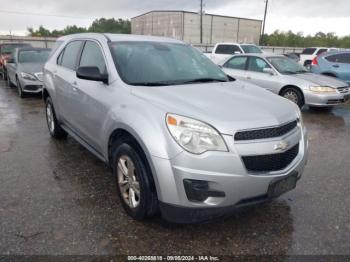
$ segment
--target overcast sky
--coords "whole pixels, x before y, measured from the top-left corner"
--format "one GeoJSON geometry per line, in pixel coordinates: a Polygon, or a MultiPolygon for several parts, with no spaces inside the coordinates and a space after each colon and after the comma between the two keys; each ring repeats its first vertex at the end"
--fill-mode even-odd
{"type": "MultiPolygon", "coordinates": [[[[25,35],[27,26],[36,28],[40,25],[50,29],[62,29],[68,25],[88,26],[96,18],[104,17],[129,18],[151,10],[180,10],[199,11],[199,0],[82,0],[1,0],[0,13],[0,34],[8,34],[11,29],[12,34],[25,35]],[[39,14],[46,14],[52,16],[42,16],[39,14]],[[19,13],[31,13],[29,14],[17,14],[19,13]]],[[[295,32],[303,31],[306,34],[313,34],[320,31],[327,32],[336,32],[338,36],[350,35],[350,0],[269,0],[269,7],[266,27],[266,31],[270,33],[277,29],[284,30],[291,30],[295,32]]],[[[208,13],[262,19],[264,10],[264,0],[205,0],[205,11],[208,13]]]]}

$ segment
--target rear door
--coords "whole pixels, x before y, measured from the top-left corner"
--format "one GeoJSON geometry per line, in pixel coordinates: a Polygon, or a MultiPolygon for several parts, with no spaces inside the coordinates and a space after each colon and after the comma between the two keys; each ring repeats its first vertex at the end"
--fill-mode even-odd
{"type": "Polygon", "coordinates": [[[58,115],[60,116],[60,120],[71,129],[75,131],[76,126],[73,120],[74,118],[74,114],[76,114],[74,105],[76,101],[74,101],[75,97],[74,98],[75,88],[77,81],[76,72],[79,54],[80,54],[83,42],[84,41],[77,40],[69,42],[63,50],[58,57],[56,70],[53,73],[53,79],[56,91],[57,106],[54,109],[59,110],[58,115]]]}
{"type": "Polygon", "coordinates": [[[338,53],[340,54],[331,55],[325,58],[327,61],[331,63],[332,71],[340,78],[350,84],[350,53],[338,53]]]}
{"type": "Polygon", "coordinates": [[[223,68],[224,72],[232,77],[242,80],[246,80],[246,72],[248,57],[246,56],[234,56],[223,65],[223,68]]]}
{"type": "Polygon", "coordinates": [[[264,70],[266,68],[272,69],[274,70],[265,60],[259,57],[251,56],[250,56],[248,60],[248,63],[246,76],[246,80],[250,82],[266,89],[274,93],[278,94],[280,85],[278,82],[279,78],[277,74],[273,75],[269,73],[265,73],[264,70]]]}

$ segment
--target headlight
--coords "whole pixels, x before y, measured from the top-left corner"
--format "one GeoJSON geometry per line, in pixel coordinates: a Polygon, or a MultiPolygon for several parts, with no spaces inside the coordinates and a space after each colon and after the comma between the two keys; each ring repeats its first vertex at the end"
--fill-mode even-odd
{"type": "Polygon", "coordinates": [[[172,114],[166,114],[166,123],[169,131],[177,143],[187,151],[194,154],[201,154],[207,151],[228,151],[227,147],[222,137],[216,129],[207,124],[200,121],[185,117],[172,114]]]}
{"type": "Polygon", "coordinates": [[[36,81],[37,79],[35,76],[28,73],[21,72],[21,76],[22,78],[27,80],[36,81]]]}
{"type": "Polygon", "coordinates": [[[309,87],[312,92],[319,93],[335,93],[337,89],[325,86],[311,86],[309,87]]]}

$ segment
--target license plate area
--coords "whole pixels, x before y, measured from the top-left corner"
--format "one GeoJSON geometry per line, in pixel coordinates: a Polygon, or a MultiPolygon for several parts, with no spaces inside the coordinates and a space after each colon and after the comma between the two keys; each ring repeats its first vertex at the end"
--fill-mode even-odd
{"type": "Polygon", "coordinates": [[[268,193],[269,198],[276,198],[289,191],[293,190],[296,186],[298,179],[298,175],[297,173],[293,173],[293,174],[289,176],[279,180],[275,181],[269,186],[268,193]]]}

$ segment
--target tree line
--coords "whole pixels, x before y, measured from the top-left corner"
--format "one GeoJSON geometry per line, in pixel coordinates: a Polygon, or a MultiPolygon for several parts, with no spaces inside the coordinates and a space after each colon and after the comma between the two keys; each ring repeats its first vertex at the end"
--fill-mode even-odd
{"type": "Polygon", "coordinates": [[[131,33],[131,24],[130,20],[119,19],[109,18],[111,19],[101,18],[93,21],[93,23],[87,28],[83,27],[79,27],[75,25],[65,27],[63,30],[51,30],[47,29],[43,26],[40,26],[38,29],[30,28],[27,29],[30,36],[45,37],[57,37],[70,34],[79,33],[92,32],[107,33],[105,32],[112,33],[118,33],[127,34],[131,33]]]}
{"type": "Polygon", "coordinates": [[[271,46],[294,47],[313,47],[311,46],[320,47],[333,47],[346,48],[350,48],[350,35],[343,37],[339,37],[334,33],[327,33],[319,32],[314,35],[310,35],[304,36],[303,32],[294,33],[290,31],[285,32],[277,30],[271,34],[265,34],[263,38],[263,45],[271,46]]]}
{"type": "MultiPolygon", "coordinates": [[[[301,47],[320,46],[329,47],[350,48],[350,36],[339,37],[334,33],[327,33],[319,32],[314,35],[305,35],[301,32],[295,33],[291,31],[286,32],[277,30],[271,34],[265,34],[263,38],[263,45],[270,46],[293,47],[301,47]]],[[[74,25],[65,27],[63,30],[49,30],[42,26],[41,25],[38,29],[28,28],[28,32],[30,36],[51,37],[57,37],[69,34],[88,32],[113,33],[118,33],[131,34],[131,22],[127,19],[101,18],[93,21],[93,23],[87,28],[74,25]]]]}

